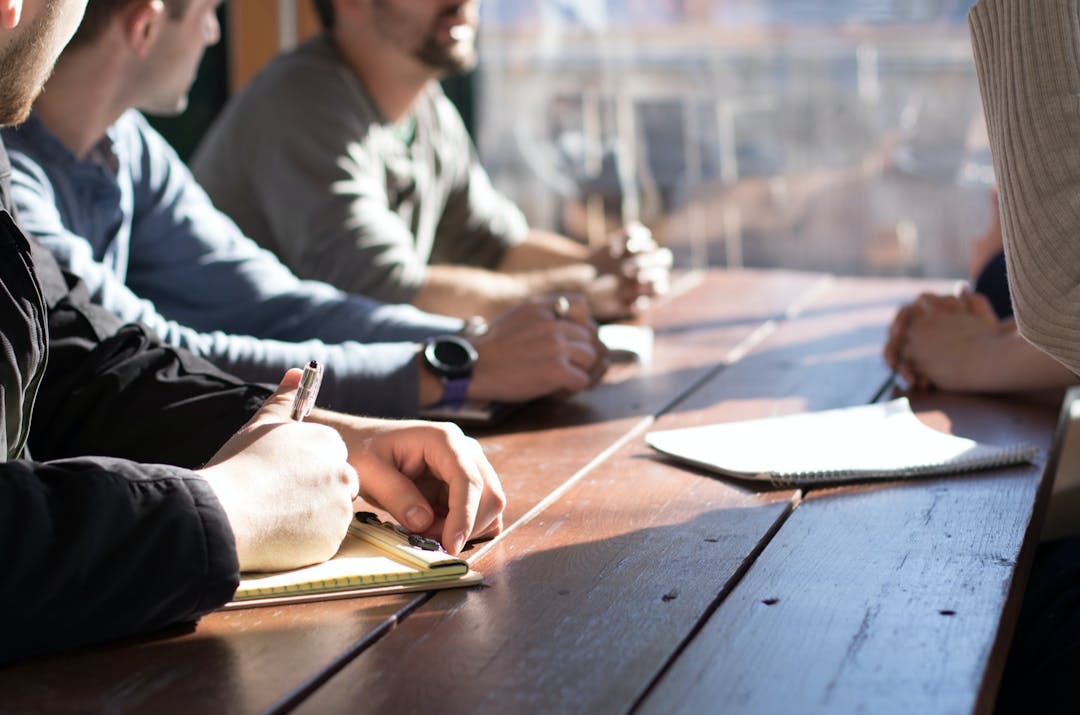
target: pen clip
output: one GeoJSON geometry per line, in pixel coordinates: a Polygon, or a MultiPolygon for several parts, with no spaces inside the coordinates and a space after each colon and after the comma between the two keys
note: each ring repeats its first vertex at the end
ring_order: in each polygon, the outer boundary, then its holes
{"type": "Polygon", "coordinates": [[[317,360],[312,360],[305,366],[293,403],[291,415],[293,420],[302,421],[310,412],[314,406],[317,398],[323,375],[323,367],[317,360]]]}

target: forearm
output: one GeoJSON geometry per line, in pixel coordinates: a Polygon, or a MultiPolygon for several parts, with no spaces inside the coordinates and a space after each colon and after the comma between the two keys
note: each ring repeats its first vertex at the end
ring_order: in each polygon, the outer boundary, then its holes
{"type": "Polygon", "coordinates": [[[457,265],[434,265],[429,267],[426,281],[414,300],[414,305],[424,311],[439,312],[463,318],[479,315],[490,319],[522,302],[526,297],[564,292],[586,293],[596,277],[596,271],[587,263],[573,263],[565,265],[510,273],[457,265]]]}
{"type": "Polygon", "coordinates": [[[1016,2],[1009,0],[983,0],[972,10],[970,21],[978,73],[999,190],[1004,243],[1008,265],[1010,285],[1019,329],[1027,339],[1074,371],[1080,370],[1080,242],[1080,158],[1075,138],[1080,128],[1080,107],[1075,98],[1080,90],[1080,27],[1076,22],[1078,0],[1063,2],[1016,2]]]}
{"type": "Polygon", "coordinates": [[[237,239],[229,250],[218,249],[156,264],[171,266],[128,278],[134,292],[153,301],[165,321],[173,321],[201,332],[219,331],[287,341],[317,339],[332,343],[354,340],[369,342],[408,341],[460,328],[459,322],[445,316],[422,312],[411,306],[387,304],[361,295],[349,294],[323,283],[300,280],[268,253],[253,248],[249,241],[237,239]]]}
{"type": "Polygon", "coordinates": [[[1043,352],[1027,341],[1017,332],[1013,331],[1000,336],[975,360],[971,360],[965,373],[969,382],[967,389],[977,392],[1004,393],[1063,388],[1077,383],[1077,377],[1051,356],[1043,352]]]}
{"type": "Polygon", "coordinates": [[[316,408],[310,414],[306,420],[331,427],[338,431],[350,449],[354,448],[366,437],[378,430],[381,426],[392,422],[386,419],[345,413],[328,409],[316,408]]]}
{"type": "Polygon", "coordinates": [[[183,344],[225,371],[248,381],[262,383],[277,383],[289,368],[301,366],[315,359],[325,367],[320,403],[344,412],[391,417],[415,417],[418,401],[418,372],[415,360],[419,350],[419,342],[402,342],[366,344],[353,341],[330,345],[321,341],[286,342],[223,334],[198,334],[198,341],[183,344]]]}
{"type": "Polygon", "coordinates": [[[29,444],[33,456],[50,459],[92,454],[194,467],[206,461],[258,408],[269,393],[265,388],[240,381],[217,371],[209,364],[165,347],[148,347],[146,336],[134,325],[104,342],[100,350],[85,358],[85,367],[74,366],[81,352],[77,346],[53,344],[47,372],[38,395],[29,444]]]}
{"type": "Polygon", "coordinates": [[[559,267],[588,262],[590,255],[586,246],[562,235],[536,229],[531,229],[526,240],[507,249],[498,267],[501,272],[514,273],[559,267]]]}
{"type": "Polygon", "coordinates": [[[48,312],[49,363],[37,395],[30,439],[31,453],[41,460],[91,454],[188,466],[202,464],[258,409],[270,391],[225,374],[187,352],[163,345],[140,325],[119,326],[119,319],[98,306],[87,304],[79,287],[67,294],[56,266],[43,255],[37,262],[46,300],[52,303],[56,295],[63,295],[48,312]]]}
{"type": "Polygon", "coordinates": [[[426,278],[413,300],[413,305],[423,311],[432,312],[436,311],[461,318],[467,318],[478,315],[490,318],[523,300],[528,295],[526,283],[516,277],[485,269],[458,265],[434,265],[429,267],[426,278]]]}

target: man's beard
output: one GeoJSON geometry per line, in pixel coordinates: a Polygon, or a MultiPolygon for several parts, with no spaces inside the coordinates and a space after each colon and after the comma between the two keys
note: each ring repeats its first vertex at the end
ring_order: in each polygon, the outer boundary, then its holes
{"type": "Polygon", "coordinates": [[[475,67],[477,60],[477,54],[472,40],[455,42],[448,46],[439,44],[432,33],[422,47],[415,53],[415,57],[426,65],[446,75],[463,73],[471,70],[475,67]]]}
{"type": "Polygon", "coordinates": [[[31,25],[26,26],[21,34],[0,52],[0,126],[20,123],[26,119],[35,100],[51,71],[56,58],[50,52],[54,44],[50,33],[57,32],[55,20],[60,3],[51,2],[44,4],[40,13],[31,25]]]}
{"type": "Polygon", "coordinates": [[[442,75],[462,73],[470,70],[475,66],[477,59],[474,41],[472,37],[443,45],[437,40],[438,28],[448,15],[455,15],[457,11],[447,11],[436,18],[419,48],[409,47],[410,43],[408,30],[409,20],[402,17],[397,9],[387,0],[376,0],[374,4],[375,14],[375,25],[380,34],[407,52],[418,61],[442,75]]]}

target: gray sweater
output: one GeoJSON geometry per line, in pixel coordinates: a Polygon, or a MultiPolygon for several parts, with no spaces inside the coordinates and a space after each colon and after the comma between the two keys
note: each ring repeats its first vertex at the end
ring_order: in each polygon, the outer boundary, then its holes
{"type": "Polygon", "coordinates": [[[459,113],[433,81],[418,98],[410,118],[398,126],[386,120],[327,35],[320,35],[272,62],[229,103],[205,138],[191,164],[195,174],[217,206],[231,216],[249,237],[273,252],[300,277],[328,282],[343,290],[390,302],[411,303],[425,280],[428,263],[462,264],[494,269],[508,247],[525,239],[529,227],[519,209],[493,188],[476,155],[459,113]]]}
{"type": "Polygon", "coordinates": [[[1009,279],[1019,330],[1024,337],[1075,372],[1080,372],[1080,0],[982,0],[971,11],[969,20],[1000,198],[1000,208],[1009,279]]]}

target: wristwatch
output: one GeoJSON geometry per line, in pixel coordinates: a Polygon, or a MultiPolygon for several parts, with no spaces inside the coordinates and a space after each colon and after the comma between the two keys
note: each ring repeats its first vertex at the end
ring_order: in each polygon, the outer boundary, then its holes
{"type": "Polygon", "coordinates": [[[469,341],[458,335],[441,335],[427,339],[423,352],[423,358],[426,365],[440,380],[444,387],[444,394],[439,406],[457,407],[464,403],[475,363],[478,357],[476,350],[469,341]]]}

